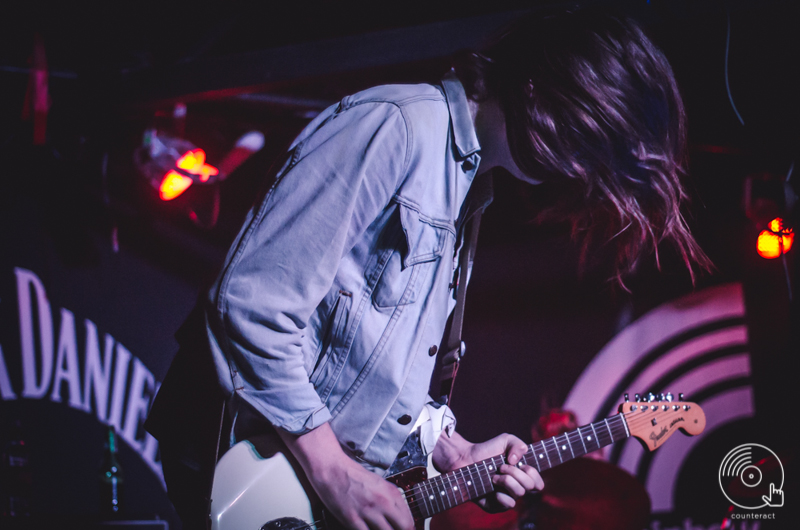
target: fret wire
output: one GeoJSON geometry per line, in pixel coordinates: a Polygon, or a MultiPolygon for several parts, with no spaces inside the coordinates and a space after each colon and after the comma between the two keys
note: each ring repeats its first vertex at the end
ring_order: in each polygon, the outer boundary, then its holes
{"type": "Polygon", "coordinates": [[[477,497],[480,495],[477,489],[477,487],[474,483],[474,479],[472,476],[472,469],[474,466],[474,464],[466,467],[466,469],[469,474],[469,481],[468,481],[473,488],[475,492],[473,497],[477,497]]]}
{"type": "Polygon", "coordinates": [[[583,436],[580,430],[580,427],[578,427],[577,431],[582,444],[584,449],[584,454],[590,453],[589,452],[589,450],[587,448],[585,442],[584,444],[583,436]]]}
{"type": "Polygon", "coordinates": [[[449,492],[449,486],[445,483],[449,481],[446,473],[441,475],[442,487],[441,492],[443,492],[443,499],[448,505],[447,509],[452,508],[452,504],[450,503],[449,492]]]}
{"type": "Polygon", "coordinates": [[[481,470],[480,463],[476,463],[474,467],[474,469],[476,472],[478,476],[478,483],[480,484],[483,491],[482,495],[484,495],[488,493],[485,482],[484,483],[483,476],[481,470]]]}
{"type": "Polygon", "coordinates": [[[455,504],[458,505],[464,502],[463,499],[463,491],[462,487],[459,483],[458,478],[458,469],[450,472],[452,479],[455,483],[454,490],[454,496],[453,494],[455,504]]]}
{"type": "Polygon", "coordinates": [[[530,444],[529,446],[532,457],[537,469],[537,471],[541,472],[541,468],[539,464],[533,444],[530,444]]]}
{"type": "Polygon", "coordinates": [[[467,471],[469,471],[469,478],[472,483],[472,487],[475,491],[475,497],[479,497],[484,494],[478,491],[478,485],[475,481],[475,477],[473,476],[472,475],[472,471],[476,469],[476,464],[471,464],[468,468],[467,466],[467,471]]]}
{"type": "Polygon", "coordinates": [[[594,435],[595,444],[597,447],[598,450],[601,446],[600,445],[600,441],[597,435],[594,425],[594,423],[590,423],[590,426],[594,435]]]}
{"type": "Polygon", "coordinates": [[[476,493],[478,492],[477,485],[480,485],[483,492],[479,493],[479,497],[480,496],[485,494],[485,488],[483,484],[482,478],[480,474],[480,467],[478,463],[471,465],[470,474],[474,470],[478,476],[477,482],[475,482],[475,478],[473,476],[473,481],[476,485],[476,493]]]}
{"type": "Polygon", "coordinates": [[[615,441],[612,433],[608,424],[607,418],[605,419],[604,420],[605,424],[612,442],[614,442],[615,441]]]}
{"type": "Polygon", "coordinates": [[[438,511],[435,505],[435,495],[433,495],[431,487],[432,479],[423,482],[424,487],[424,491],[423,493],[426,499],[430,503],[431,507],[431,515],[438,512],[438,511]]]}
{"type": "Polygon", "coordinates": [[[555,450],[559,458],[561,463],[563,463],[563,459],[557,445],[556,437],[554,437],[549,440],[552,440],[554,447],[555,450]]]}
{"type": "Polygon", "coordinates": [[[426,481],[422,481],[422,486],[419,490],[420,496],[422,498],[423,502],[426,511],[425,518],[432,516],[435,512],[432,504],[429,500],[426,492],[425,491],[425,483],[426,481]]]}
{"type": "Polygon", "coordinates": [[[442,492],[444,492],[443,496],[445,500],[448,504],[448,509],[453,507],[450,501],[450,492],[449,479],[446,473],[441,475],[443,483],[442,492]]]}
{"type": "Polygon", "coordinates": [[[436,488],[434,495],[438,502],[442,507],[441,511],[445,511],[447,508],[445,505],[442,493],[440,492],[444,491],[443,485],[443,481],[441,475],[434,478],[434,483],[433,483],[436,488]]]}
{"type": "MultiPolygon", "coordinates": [[[[421,515],[426,518],[430,516],[431,512],[428,506],[428,500],[426,496],[423,491],[425,480],[416,485],[412,488],[412,492],[415,488],[418,491],[415,495],[417,499],[421,498],[423,502],[424,510],[425,508],[425,513],[421,513],[421,515]]],[[[421,507],[420,510],[422,512],[421,507]]]]}
{"type": "Polygon", "coordinates": [[[549,455],[547,452],[546,446],[543,439],[541,442],[543,450],[543,452],[547,459],[549,465],[549,469],[553,467],[549,457],[549,455]]]}
{"type": "Polygon", "coordinates": [[[445,493],[443,496],[444,500],[448,505],[447,509],[453,508],[452,507],[450,496],[450,488],[448,484],[449,483],[449,479],[446,473],[441,475],[440,475],[442,483],[442,487],[441,491],[445,493]]]}
{"type": "Polygon", "coordinates": [[[443,511],[438,501],[438,496],[436,493],[436,476],[430,479],[428,486],[428,492],[431,503],[434,507],[436,513],[443,511]]]}
{"type": "Polygon", "coordinates": [[[574,450],[573,450],[568,434],[565,434],[565,437],[571,453],[573,458],[575,458],[574,450]]]}
{"type": "Polygon", "coordinates": [[[616,426],[617,431],[622,431],[618,433],[618,439],[624,439],[629,437],[629,434],[626,423],[624,419],[620,413],[616,417],[617,428],[616,426]]]}
{"type": "Polygon", "coordinates": [[[459,491],[461,491],[462,503],[466,502],[470,500],[469,492],[467,488],[467,493],[465,498],[464,492],[464,488],[465,490],[467,487],[466,482],[467,482],[464,476],[464,468],[460,469],[456,471],[461,473],[461,478],[463,482],[463,489],[459,491]]]}
{"type": "Polygon", "coordinates": [[[462,496],[462,488],[458,480],[458,470],[454,470],[449,473],[452,480],[455,484],[453,491],[453,498],[455,505],[460,505],[464,500],[459,498],[462,496]]]}
{"type": "MultiPolygon", "coordinates": [[[[577,436],[580,442],[580,435],[579,431],[571,431],[568,435],[568,436],[571,443],[573,437],[577,436]]],[[[580,456],[584,454],[586,454],[585,448],[584,447],[584,452],[581,453],[581,446],[578,446],[578,452],[575,456],[580,456]]],[[[574,453],[574,446],[575,448],[574,444],[572,447],[574,453]]]]}
{"type": "Polygon", "coordinates": [[[463,496],[462,492],[462,488],[458,481],[458,470],[454,470],[450,472],[452,479],[455,483],[454,490],[454,496],[453,494],[455,504],[458,505],[463,502],[463,497],[460,501],[459,498],[463,496]]]}
{"type": "Polygon", "coordinates": [[[457,490],[457,483],[454,487],[451,478],[451,473],[446,473],[445,475],[448,483],[447,495],[448,499],[451,503],[451,507],[458,504],[455,493],[457,490]]]}
{"type": "Polygon", "coordinates": [[[488,482],[483,484],[487,487],[491,484],[491,475],[488,468],[486,464],[486,460],[482,461],[485,470],[487,474],[487,478],[488,482]]]}

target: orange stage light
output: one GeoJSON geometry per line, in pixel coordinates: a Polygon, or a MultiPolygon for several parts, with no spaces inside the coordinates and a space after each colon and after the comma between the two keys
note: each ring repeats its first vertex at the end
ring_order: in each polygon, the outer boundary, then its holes
{"type": "Polygon", "coordinates": [[[160,186],[159,191],[160,198],[165,201],[171,200],[177,197],[187,189],[193,182],[191,178],[182,175],[171,169],[165,176],[160,186]]]}
{"type": "MultiPolygon", "coordinates": [[[[205,163],[206,153],[201,149],[194,149],[187,152],[176,161],[175,165],[177,168],[198,178],[200,182],[207,182],[211,176],[219,174],[219,170],[215,167],[205,163]]],[[[173,169],[167,172],[162,180],[159,190],[161,199],[165,201],[171,200],[177,197],[187,189],[193,183],[193,179],[178,172],[173,169]]]]}
{"type": "Polygon", "coordinates": [[[206,153],[201,149],[195,149],[184,154],[176,163],[177,167],[198,176],[201,182],[205,182],[209,180],[210,176],[219,174],[219,170],[215,167],[205,163],[206,153]]]}
{"type": "Polygon", "coordinates": [[[775,218],[768,225],[769,230],[764,230],[759,234],[757,242],[757,250],[759,255],[766,259],[774,259],[779,257],[789,251],[793,245],[794,234],[792,229],[784,225],[783,219],[779,218],[775,218]]]}

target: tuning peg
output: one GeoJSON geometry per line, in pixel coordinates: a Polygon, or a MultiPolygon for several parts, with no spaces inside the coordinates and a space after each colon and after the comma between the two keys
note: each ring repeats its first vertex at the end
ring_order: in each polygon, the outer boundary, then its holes
{"type": "Polygon", "coordinates": [[[684,395],[683,393],[679,393],[679,401],[684,401],[684,395]]]}
{"type": "Polygon", "coordinates": [[[664,393],[660,393],[658,397],[658,401],[661,402],[666,401],[666,397],[664,393]]]}
{"type": "Polygon", "coordinates": [[[634,394],[636,402],[640,402],[641,401],[640,394],[636,393],[634,394]]]}
{"type": "Polygon", "coordinates": [[[626,403],[629,402],[629,397],[628,393],[625,393],[624,395],[624,399],[626,403]]]}
{"type": "Polygon", "coordinates": [[[673,396],[671,392],[668,392],[665,397],[666,401],[668,402],[672,402],[673,400],[673,396]]]}
{"type": "Polygon", "coordinates": [[[653,402],[656,400],[656,396],[651,392],[649,393],[648,394],[647,401],[652,402],[653,402]]]}

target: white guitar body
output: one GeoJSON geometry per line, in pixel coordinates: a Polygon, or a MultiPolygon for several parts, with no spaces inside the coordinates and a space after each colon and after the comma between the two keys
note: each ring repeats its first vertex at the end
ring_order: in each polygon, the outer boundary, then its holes
{"type": "Polygon", "coordinates": [[[281,452],[276,452],[270,456],[263,456],[256,447],[258,440],[240,442],[230,449],[217,464],[212,491],[211,513],[212,517],[212,530],[231,530],[238,529],[255,530],[272,520],[289,517],[312,523],[315,519],[311,502],[287,457],[281,452]]]}
{"type": "MultiPolygon", "coordinates": [[[[290,523],[277,521],[287,518],[305,522],[307,526],[297,527],[313,529],[328,527],[336,522],[328,520],[326,525],[315,526],[315,521],[320,521],[323,507],[291,455],[284,454],[282,444],[273,436],[264,436],[237,443],[217,463],[212,491],[211,516],[213,530],[258,530],[268,523],[273,522],[273,528],[294,528],[290,523]]],[[[430,465],[429,476],[438,474],[430,465]]],[[[429,530],[430,522],[429,518],[425,523],[425,530],[429,530]]]]}

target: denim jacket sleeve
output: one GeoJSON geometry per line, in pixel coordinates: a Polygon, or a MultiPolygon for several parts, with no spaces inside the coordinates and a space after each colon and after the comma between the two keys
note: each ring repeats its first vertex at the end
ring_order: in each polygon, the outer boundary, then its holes
{"type": "Polygon", "coordinates": [[[389,202],[407,172],[409,131],[401,109],[387,102],[360,102],[349,106],[346,99],[337,107],[331,108],[309,125],[295,142],[277,182],[259,205],[255,207],[230,252],[221,276],[210,293],[213,309],[209,316],[209,330],[213,340],[225,353],[230,369],[233,390],[265,416],[273,425],[293,433],[304,433],[329,420],[331,415],[311,384],[301,351],[302,341],[310,316],[331,287],[342,257],[389,202]]]}

